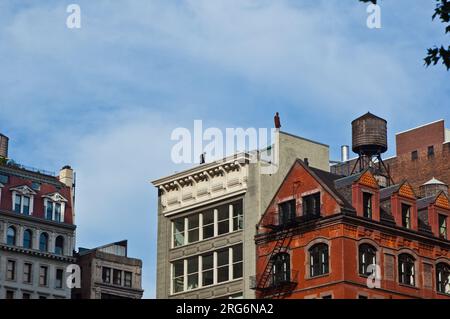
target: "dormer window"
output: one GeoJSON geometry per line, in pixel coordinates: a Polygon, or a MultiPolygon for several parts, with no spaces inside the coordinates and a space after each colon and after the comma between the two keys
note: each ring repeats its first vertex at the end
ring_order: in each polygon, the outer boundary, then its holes
{"type": "Polygon", "coordinates": [[[363,192],[363,216],[366,218],[372,219],[373,211],[372,199],[373,195],[371,193],[363,192]]]}
{"type": "Polygon", "coordinates": [[[439,236],[444,239],[447,239],[447,217],[444,215],[439,214],[438,220],[439,224],[439,236]]]}
{"type": "Polygon", "coordinates": [[[25,186],[16,187],[11,189],[13,194],[12,199],[13,199],[12,206],[13,211],[19,214],[28,215],[32,215],[33,211],[34,195],[36,195],[35,191],[29,187],[25,185],[25,186]]]}
{"type": "Polygon", "coordinates": [[[402,212],[402,226],[409,229],[411,228],[411,206],[406,204],[402,204],[401,206],[402,212]]]}
{"type": "Polygon", "coordinates": [[[45,219],[50,220],[58,222],[64,222],[64,218],[65,204],[67,201],[63,196],[58,193],[53,193],[55,194],[46,195],[44,196],[45,200],[44,202],[45,210],[45,219]]]}

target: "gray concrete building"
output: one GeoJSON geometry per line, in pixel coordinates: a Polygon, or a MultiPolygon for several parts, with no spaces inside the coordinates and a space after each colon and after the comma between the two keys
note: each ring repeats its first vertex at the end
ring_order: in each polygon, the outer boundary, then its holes
{"type": "Polygon", "coordinates": [[[7,138],[2,135],[0,141],[0,299],[67,299],[71,297],[70,288],[66,286],[67,272],[67,267],[75,262],[73,255],[75,240],[75,232],[73,202],[74,188],[74,173],[70,167],[64,167],[58,175],[25,167],[7,160],[8,148],[7,138]]]}
{"type": "Polygon", "coordinates": [[[126,240],[91,249],[80,248],[76,255],[78,264],[81,270],[81,288],[73,289],[72,293],[73,299],[141,299],[143,295],[142,284],[142,261],[138,259],[128,257],[128,242],[126,240]]]}
{"type": "Polygon", "coordinates": [[[275,141],[271,147],[255,152],[237,154],[219,161],[199,165],[191,169],[153,181],[153,185],[158,189],[159,200],[158,209],[157,278],[156,298],[255,298],[255,293],[251,286],[251,278],[255,276],[256,262],[254,237],[257,223],[290,168],[297,158],[306,159],[312,166],[329,172],[329,146],[286,133],[277,131],[275,141]],[[277,170],[271,173],[267,168],[276,162],[277,170]],[[274,157],[279,160],[273,162],[274,157]]]}

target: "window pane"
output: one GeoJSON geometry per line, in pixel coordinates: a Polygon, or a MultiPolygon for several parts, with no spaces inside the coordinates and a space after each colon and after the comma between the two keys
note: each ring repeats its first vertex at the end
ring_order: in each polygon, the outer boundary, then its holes
{"type": "Polygon", "coordinates": [[[244,218],[243,217],[243,208],[242,201],[238,201],[234,203],[233,204],[233,231],[235,231],[243,229],[244,218]]]}
{"type": "Polygon", "coordinates": [[[22,213],[26,215],[29,215],[30,211],[30,198],[28,197],[23,197],[23,209],[22,213]]]}
{"type": "Polygon", "coordinates": [[[184,262],[185,261],[181,260],[173,263],[173,272],[172,276],[173,280],[173,291],[174,293],[181,292],[184,290],[184,262]]]}
{"type": "Polygon", "coordinates": [[[55,284],[56,288],[62,288],[63,284],[63,270],[61,269],[57,269],[56,272],[56,282],[55,284]]]}
{"type": "Polygon", "coordinates": [[[113,270],[113,284],[117,285],[121,285],[122,283],[122,272],[120,270],[114,269],[113,270]]]}
{"type": "Polygon", "coordinates": [[[233,262],[238,262],[243,260],[243,256],[242,247],[243,247],[242,245],[238,245],[238,246],[233,247],[233,262]]]}
{"type": "Polygon", "coordinates": [[[53,218],[53,202],[47,201],[46,218],[48,220],[52,220],[53,218]]]}
{"type": "Polygon", "coordinates": [[[111,281],[111,269],[106,267],[103,267],[102,270],[102,279],[104,283],[110,283],[111,281]]]}
{"type": "Polygon", "coordinates": [[[60,222],[61,220],[61,204],[59,203],[55,203],[55,221],[56,221],[60,222]]]}
{"type": "Polygon", "coordinates": [[[218,274],[218,281],[219,283],[224,282],[229,280],[229,267],[227,266],[222,267],[218,268],[217,272],[218,274]]]}
{"type": "Polygon", "coordinates": [[[6,275],[7,280],[15,280],[15,276],[16,262],[12,260],[8,260],[7,265],[7,277],[6,275]]]}
{"type": "Polygon", "coordinates": [[[199,267],[198,266],[198,257],[192,257],[194,258],[190,258],[187,260],[188,266],[188,274],[189,274],[193,273],[198,272],[199,267]]]}
{"type": "Polygon", "coordinates": [[[228,220],[229,218],[229,205],[223,205],[218,208],[218,220],[221,221],[228,220]]]}
{"type": "Polygon", "coordinates": [[[16,243],[16,231],[14,227],[9,227],[7,231],[7,244],[10,245],[15,245],[16,243]]]}
{"type": "Polygon", "coordinates": [[[16,195],[15,198],[15,202],[14,211],[17,213],[21,213],[21,206],[22,196],[18,195],[16,195]]]}
{"type": "Polygon", "coordinates": [[[218,235],[220,235],[225,234],[229,232],[229,222],[230,221],[226,220],[218,223],[218,235]]]}
{"type": "Polygon", "coordinates": [[[174,229],[174,246],[176,247],[184,245],[185,241],[185,220],[184,218],[180,218],[173,221],[174,229]]]}
{"type": "Polygon", "coordinates": [[[189,228],[188,235],[188,242],[190,243],[195,242],[199,240],[199,214],[188,217],[188,230],[189,228]]]}
{"type": "Polygon", "coordinates": [[[124,272],[124,286],[126,287],[130,287],[128,288],[132,287],[132,273],[130,272],[124,272]]]}
{"type": "Polygon", "coordinates": [[[202,285],[205,286],[212,285],[213,283],[213,270],[209,270],[207,271],[203,271],[202,278],[203,276],[203,281],[202,285]]]}
{"type": "Polygon", "coordinates": [[[243,264],[244,263],[240,262],[233,265],[233,279],[243,278],[241,277],[243,277],[243,264]]]}
{"type": "Polygon", "coordinates": [[[204,226],[203,229],[203,239],[207,239],[213,237],[214,235],[214,225],[212,224],[213,225],[204,226]]]}
{"type": "Polygon", "coordinates": [[[41,266],[40,269],[39,284],[42,286],[46,286],[47,284],[47,276],[48,268],[45,266],[41,266]]]}
{"type": "Polygon", "coordinates": [[[228,265],[229,261],[229,253],[228,249],[227,249],[217,252],[217,263],[219,267],[224,265],[228,265]]]}
{"type": "Polygon", "coordinates": [[[184,262],[185,261],[181,260],[173,263],[174,275],[174,277],[179,277],[184,275],[184,262]]]}
{"type": "Polygon", "coordinates": [[[23,243],[23,247],[29,249],[33,248],[32,247],[32,234],[30,230],[25,230],[24,234],[23,243]]]}

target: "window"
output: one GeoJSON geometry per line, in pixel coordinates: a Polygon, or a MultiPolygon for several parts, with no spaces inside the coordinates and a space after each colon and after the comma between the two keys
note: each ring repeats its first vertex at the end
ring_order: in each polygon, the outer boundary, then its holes
{"type": "Polygon", "coordinates": [[[58,236],[55,241],[55,254],[59,255],[63,255],[64,253],[64,237],[60,236],[58,236]]]}
{"type": "Polygon", "coordinates": [[[9,182],[9,177],[8,175],[0,174],[0,183],[3,184],[8,184],[9,182]]]}
{"type": "Polygon", "coordinates": [[[15,195],[14,206],[14,212],[19,213],[19,214],[30,215],[30,205],[31,201],[30,197],[17,194],[15,195]]]}
{"type": "Polygon", "coordinates": [[[190,290],[198,288],[199,284],[199,272],[198,274],[199,268],[199,259],[198,256],[187,259],[187,290],[190,290]]]}
{"type": "Polygon", "coordinates": [[[103,267],[102,270],[102,279],[103,283],[111,283],[111,268],[103,267]]]}
{"type": "Polygon", "coordinates": [[[6,299],[14,299],[14,291],[8,290],[6,292],[6,299]]]}
{"type": "Polygon", "coordinates": [[[173,243],[173,247],[177,247],[181,246],[185,244],[185,218],[181,218],[174,220],[173,225],[174,230],[173,243]]]}
{"type": "Polygon", "coordinates": [[[197,242],[199,239],[199,215],[197,214],[190,216],[187,218],[188,222],[188,243],[190,243],[197,242]]]}
{"type": "Polygon", "coordinates": [[[412,151],[411,154],[411,158],[413,161],[418,159],[418,151],[416,150],[417,151],[412,151]]]}
{"type": "Polygon", "coordinates": [[[7,244],[12,246],[15,245],[16,245],[16,231],[15,227],[11,226],[7,229],[7,244]]]}
{"type": "Polygon", "coordinates": [[[243,274],[243,246],[241,245],[237,245],[239,246],[235,246],[232,248],[233,258],[233,279],[235,279],[242,278],[243,274]]]}
{"type": "Polygon", "coordinates": [[[402,210],[402,226],[409,229],[411,228],[411,206],[406,204],[402,204],[401,206],[402,210]]]}
{"type": "Polygon", "coordinates": [[[436,280],[437,290],[439,293],[443,293],[449,295],[450,295],[450,266],[447,264],[443,263],[439,263],[436,267],[436,280]]]}
{"type": "Polygon", "coordinates": [[[373,195],[369,193],[365,192],[363,192],[363,216],[366,218],[372,219],[373,208],[372,207],[372,199],[373,195]]]}
{"type": "Polygon", "coordinates": [[[376,265],[376,249],[372,246],[368,244],[363,244],[359,246],[359,274],[364,276],[368,276],[372,274],[375,270],[374,268],[371,273],[368,268],[371,265],[376,265]]]}
{"type": "Polygon", "coordinates": [[[434,156],[435,152],[434,154],[434,146],[430,146],[428,147],[428,151],[427,153],[429,158],[434,156]]]}
{"type": "Polygon", "coordinates": [[[49,201],[47,201],[46,212],[46,219],[49,220],[53,220],[53,202],[49,201]]]}
{"type": "Polygon", "coordinates": [[[55,203],[54,206],[55,211],[54,214],[54,220],[57,221],[61,221],[61,204],[59,203],[55,203]]]}
{"type": "Polygon", "coordinates": [[[32,182],[31,188],[36,191],[40,191],[41,188],[41,184],[38,182],[32,182]]]}
{"type": "Polygon", "coordinates": [[[62,214],[62,204],[60,203],[51,201],[47,199],[46,202],[46,215],[45,215],[47,220],[51,220],[59,222],[63,222],[64,220],[62,214]]]}
{"type": "Polygon", "coordinates": [[[6,279],[11,281],[15,280],[16,276],[16,262],[13,260],[8,260],[7,262],[7,266],[6,279]]]}
{"type": "Polygon", "coordinates": [[[32,249],[32,231],[28,229],[24,231],[23,240],[23,247],[28,249],[32,249]]]}
{"type": "Polygon", "coordinates": [[[28,293],[23,293],[22,296],[23,301],[24,300],[28,300],[31,299],[31,295],[28,293]]]}
{"type": "Polygon", "coordinates": [[[214,282],[214,271],[213,266],[214,268],[213,261],[214,259],[213,254],[210,254],[202,256],[202,285],[204,286],[208,286],[213,284],[214,282]]]}
{"type": "Polygon", "coordinates": [[[122,283],[122,271],[115,269],[113,269],[113,284],[116,285],[121,285],[122,283]]]}
{"type": "Polygon", "coordinates": [[[132,273],[130,272],[125,271],[124,274],[124,286],[130,288],[132,287],[132,273]]]}
{"type": "Polygon", "coordinates": [[[311,216],[316,217],[320,216],[320,204],[321,206],[320,197],[320,193],[315,194],[303,197],[303,215],[306,216],[311,216]]]}
{"type": "Polygon", "coordinates": [[[39,275],[39,285],[42,286],[47,286],[48,278],[48,267],[46,266],[40,266],[39,275]]]}
{"type": "Polygon", "coordinates": [[[48,234],[44,232],[45,233],[41,233],[39,243],[39,247],[40,251],[45,252],[49,251],[48,250],[48,234]]]}
{"type": "Polygon", "coordinates": [[[32,282],[32,264],[30,263],[24,263],[23,274],[23,281],[24,283],[31,284],[32,282]]]}
{"type": "Polygon", "coordinates": [[[63,287],[63,270],[61,269],[56,269],[55,282],[55,288],[60,289],[64,288],[63,287]]]}
{"type": "Polygon", "coordinates": [[[290,281],[290,255],[286,253],[281,253],[274,256],[272,270],[273,286],[277,286],[281,284],[286,283],[290,281]]]}
{"type": "Polygon", "coordinates": [[[229,220],[230,214],[229,209],[229,205],[223,205],[218,208],[218,235],[221,235],[229,232],[229,220]]]}
{"type": "Polygon", "coordinates": [[[279,204],[279,225],[286,225],[291,223],[295,221],[296,215],[296,201],[294,200],[290,200],[279,204]]]}
{"type": "Polygon", "coordinates": [[[218,283],[225,282],[229,280],[229,251],[228,249],[224,249],[217,252],[217,279],[218,283]]]}
{"type": "Polygon", "coordinates": [[[310,248],[309,252],[310,254],[310,276],[313,277],[323,275],[329,273],[329,268],[328,245],[324,244],[317,244],[310,248]]]}
{"type": "Polygon", "coordinates": [[[233,231],[242,230],[244,226],[243,204],[242,202],[243,201],[238,201],[232,204],[233,208],[233,231]]]}
{"type": "Polygon", "coordinates": [[[202,214],[203,216],[203,239],[207,239],[213,237],[214,237],[214,210],[208,210],[202,214]]]}
{"type": "Polygon", "coordinates": [[[442,238],[447,239],[447,217],[444,215],[439,214],[438,218],[439,226],[439,236],[442,238]]]}
{"type": "Polygon", "coordinates": [[[407,254],[400,254],[399,257],[398,271],[399,273],[399,282],[406,285],[415,286],[415,268],[414,261],[415,261],[413,257],[407,254]]]}
{"type": "Polygon", "coordinates": [[[173,270],[172,273],[173,282],[172,283],[172,287],[173,293],[176,293],[184,291],[184,260],[180,260],[175,262],[172,265],[173,270]]]}

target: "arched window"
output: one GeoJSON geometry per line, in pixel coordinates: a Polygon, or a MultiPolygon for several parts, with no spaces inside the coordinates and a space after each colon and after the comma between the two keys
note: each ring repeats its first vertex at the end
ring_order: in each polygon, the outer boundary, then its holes
{"type": "Polygon", "coordinates": [[[15,227],[11,226],[7,229],[7,244],[10,245],[16,245],[16,231],[15,227]]]}
{"type": "Polygon", "coordinates": [[[443,293],[449,295],[450,295],[450,266],[447,264],[443,263],[439,263],[436,267],[436,280],[437,290],[439,293],[443,293]]]}
{"type": "Polygon", "coordinates": [[[328,273],[329,271],[328,245],[323,243],[315,245],[309,249],[310,259],[310,277],[320,276],[328,273]]]}
{"type": "Polygon", "coordinates": [[[64,238],[63,236],[59,236],[56,238],[55,245],[55,254],[59,255],[63,255],[64,253],[64,238]]]}
{"type": "Polygon", "coordinates": [[[24,231],[23,240],[23,247],[29,249],[33,248],[32,247],[32,231],[28,229],[24,231]]]}
{"type": "Polygon", "coordinates": [[[276,286],[285,283],[290,282],[290,255],[286,253],[279,253],[273,257],[273,267],[272,265],[273,273],[272,271],[273,277],[273,285],[276,286]]]}
{"type": "Polygon", "coordinates": [[[370,265],[376,265],[376,250],[372,245],[366,244],[361,244],[359,247],[359,274],[361,275],[368,276],[373,273],[375,269],[371,269],[371,271],[367,270],[370,265]]]}
{"type": "Polygon", "coordinates": [[[39,243],[39,247],[40,251],[47,252],[48,250],[48,234],[44,232],[45,233],[41,233],[39,243]]]}
{"type": "Polygon", "coordinates": [[[398,262],[399,282],[402,284],[413,286],[415,286],[415,260],[411,255],[407,254],[401,254],[398,258],[398,262]]]}

